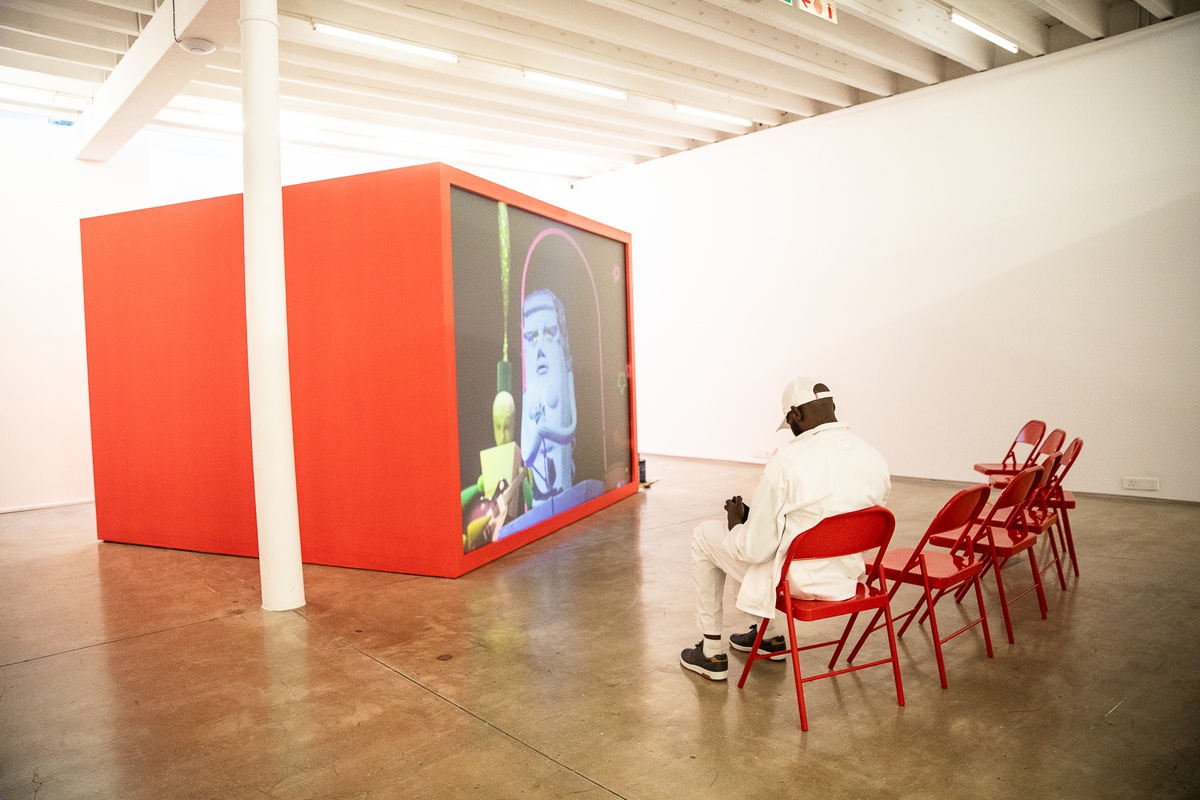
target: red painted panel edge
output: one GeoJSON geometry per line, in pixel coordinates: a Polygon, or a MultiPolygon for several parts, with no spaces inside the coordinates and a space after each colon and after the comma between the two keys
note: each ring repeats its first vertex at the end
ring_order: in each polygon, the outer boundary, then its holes
{"type": "Polygon", "coordinates": [[[80,220],[85,320],[98,539],[235,555],[257,555],[250,439],[240,195],[80,220]]]}

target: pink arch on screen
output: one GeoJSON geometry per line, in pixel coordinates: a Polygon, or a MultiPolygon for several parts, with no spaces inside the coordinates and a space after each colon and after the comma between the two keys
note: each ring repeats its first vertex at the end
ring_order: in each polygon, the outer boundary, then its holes
{"type": "MultiPolygon", "coordinates": [[[[602,339],[600,335],[601,317],[598,294],[593,274],[586,256],[575,240],[565,231],[559,228],[551,227],[539,233],[532,242],[526,256],[523,267],[521,289],[522,307],[526,294],[526,282],[529,266],[535,249],[544,238],[553,235],[563,237],[575,250],[581,259],[590,282],[596,307],[599,367],[601,374],[600,406],[602,431],[601,439],[604,464],[607,470],[607,432],[604,402],[604,385],[602,339]]],[[[524,363],[522,363],[522,392],[525,387],[524,363]]]]}

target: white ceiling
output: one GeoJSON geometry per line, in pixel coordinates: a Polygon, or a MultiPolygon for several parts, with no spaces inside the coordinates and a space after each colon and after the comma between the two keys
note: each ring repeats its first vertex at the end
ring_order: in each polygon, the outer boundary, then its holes
{"type": "MultiPolygon", "coordinates": [[[[516,170],[571,179],[591,176],[703,145],[1112,37],[1200,9],[1200,0],[833,0],[836,24],[800,8],[813,0],[638,0],[278,0],[281,136],[288,141],[388,156],[410,162],[440,160],[462,167],[516,170]],[[453,64],[316,32],[316,22],[456,53],[453,64]],[[624,90],[625,100],[582,94],[526,80],[523,69],[624,90]],[[950,22],[951,7],[1018,45],[1015,55],[950,22]],[[678,104],[720,112],[750,120],[750,126],[681,114],[678,104]]],[[[236,137],[240,122],[239,0],[0,0],[0,110],[73,122],[79,134],[79,157],[105,161],[143,127],[170,127],[236,137]],[[218,47],[211,56],[187,53],[175,43],[190,36],[208,39],[218,47]]]]}

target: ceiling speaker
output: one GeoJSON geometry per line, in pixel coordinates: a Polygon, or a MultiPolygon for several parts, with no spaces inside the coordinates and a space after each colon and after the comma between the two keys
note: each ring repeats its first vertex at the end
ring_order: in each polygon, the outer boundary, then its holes
{"type": "Polygon", "coordinates": [[[210,41],[202,38],[191,37],[179,40],[179,46],[187,52],[198,55],[208,55],[213,53],[216,49],[215,45],[210,41]]]}

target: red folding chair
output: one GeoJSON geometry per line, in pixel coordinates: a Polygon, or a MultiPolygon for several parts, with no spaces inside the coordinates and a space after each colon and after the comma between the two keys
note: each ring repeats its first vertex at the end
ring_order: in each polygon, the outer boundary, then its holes
{"type": "MultiPolygon", "coordinates": [[[[802,730],[808,730],[803,683],[890,663],[893,669],[898,705],[905,705],[890,605],[890,597],[880,565],[894,530],[895,520],[891,512],[879,505],[865,509],[829,517],[795,538],[789,547],[776,590],[776,608],[784,613],[788,627],[789,651],[792,663],[802,730]],[[792,562],[801,559],[826,559],[861,553],[877,548],[878,552],[867,568],[866,584],[860,584],[854,597],[841,601],[812,601],[793,597],[786,577],[792,562]],[[865,611],[882,611],[885,617],[891,657],[837,670],[832,669],[859,614],[865,611]],[[850,619],[840,639],[798,646],[795,621],[810,622],[849,615],[850,619]],[[837,645],[826,672],[802,678],[798,651],[837,645]]],[[[759,648],[769,620],[765,618],[758,626],[758,632],[738,684],[742,689],[754,662],[773,654],[759,654],[759,648]]]]}
{"type": "MultiPolygon", "coordinates": [[[[1042,618],[1046,619],[1047,607],[1041,577],[1034,550],[1037,540],[1037,534],[1029,529],[1026,514],[1028,506],[1034,496],[1034,490],[1041,485],[1044,470],[1042,466],[1033,466],[1017,474],[992,505],[984,507],[984,515],[970,535],[975,549],[983,552],[984,572],[991,569],[995,577],[1009,644],[1015,643],[1009,609],[1010,604],[1031,591],[1036,591],[1042,618]],[[1034,583],[1010,598],[1004,584],[1002,568],[1010,559],[1023,552],[1028,554],[1034,583]]],[[[931,536],[930,542],[938,547],[951,548],[958,543],[961,531],[931,536]]],[[[957,598],[960,602],[965,593],[965,587],[960,587],[957,598]]]]}
{"type": "Polygon", "coordinates": [[[1014,474],[1033,465],[1036,460],[1036,452],[1039,444],[1046,431],[1046,423],[1040,420],[1030,420],[1020,430],[1001,462],[989,462],[974,464],[974,470],[985,475],[1000,473],[1014,474]],[[1029,445],[1030,450],[1027,458],[1019,461],[1016,455],[1017,448],[1029,445]]]}
{"type": "MultiPolygon", "coordinates": [[[[905,620],[897,635],[901,637],[921,609],[927,609],[942,688],[948,687],[942,648],[943,644],[977,625],[981,625],[988,658],[994,655],[989,632],[980,578],[985,563],[974,551],[971,523],[977,519],[989,496],[989,486],[981,484],[961,491],[954,495],[937,514],[916,547],[890,549],[880,562],[884,577],[893,583],[890,592],[893,598],[904,584],[920,587],[923,592],[912,609],[895,617],[896,621],[905,620]],[[936,603],[948,592],[959,587],[975,587],[979,616],[946,636],[941,636],[935,609],[936,603]],[[951,531],[960,531],[954,546],[947,551],[925,548],[931,538],[951,531]]],[[[878,622],[882,612],[878,610],[847,659],[852,662],[871,633],[883,626],[878,622]]]]}
{"type": "MultiPolygon", "coordinates": [[[[1066,435],[1065,431],[1056,428],[1046,435],[1031,456],[1026,465],[1031,466],[1052,453],[1061,452],[1066,435]]],[[[1019,470],[993,472],[988,475],[990,484],[994,488],[1002,488],[1019,470]]]]}

